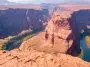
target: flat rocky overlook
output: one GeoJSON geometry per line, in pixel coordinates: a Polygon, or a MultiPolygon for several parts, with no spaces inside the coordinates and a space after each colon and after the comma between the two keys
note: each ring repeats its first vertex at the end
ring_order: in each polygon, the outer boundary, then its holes
{"type": "Polygon", "coordinates": [[[49,66],[54,67],[90,67],[90,64],[80,59],[81,58],[74,57],[67,55],[59,53],[57,54],[49,54],[44,52],[40,52],[35,50],[32,50],[32,49],[28,51],[22,51],[18,49],[16,49],[9,52],[5,51],[0,51],[0,67],[51,67],[49,66]]]}

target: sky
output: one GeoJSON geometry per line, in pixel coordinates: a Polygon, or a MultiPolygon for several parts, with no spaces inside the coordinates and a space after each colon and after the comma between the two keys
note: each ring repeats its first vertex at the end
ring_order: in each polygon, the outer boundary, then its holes
{"type": "Polygon", "coordinates": [[[27,4],[34,4],[47,3],[65,3],[74,4],[72,3],[77,4],[85,4],[83,3],[88,4],[90,4],[90,0],[0,0],[0,4],[12,4],[16,3],[27,4]]]}

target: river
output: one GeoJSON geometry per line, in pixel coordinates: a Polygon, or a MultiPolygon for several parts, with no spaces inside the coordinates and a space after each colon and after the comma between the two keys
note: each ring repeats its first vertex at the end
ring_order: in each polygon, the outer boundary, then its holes
{"type": "Polygon", "coordinates": [[[86,61],[90,62],[90,49],[87,45],[85,38],[84,38],[80,41],[80,45],[83,51],[82,59],[86,61]]]}

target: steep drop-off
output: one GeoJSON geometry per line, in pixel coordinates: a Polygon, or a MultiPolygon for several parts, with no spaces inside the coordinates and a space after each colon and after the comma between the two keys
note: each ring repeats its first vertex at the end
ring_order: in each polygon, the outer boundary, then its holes
{"type": "Polygon", "coordinates": [[[1,10],[0,11],[0,38],[4,38],[10,36],[12,36],[13,34],[13,36],[18,34],[22,32],[24,30],[32,29],[30,30],[32,31],[37,30],[41,30],[45,28],[46,23],[49,16],[48,11],[47,9],[36,10],[34,9],[17,9],[9,8],[11,9],[1,10]]]}

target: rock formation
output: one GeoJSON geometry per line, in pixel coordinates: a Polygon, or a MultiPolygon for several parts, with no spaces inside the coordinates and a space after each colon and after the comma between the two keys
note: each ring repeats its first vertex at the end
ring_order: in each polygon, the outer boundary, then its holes
{"type": "Polygon", "coordinates": [[[36,51],[36,50],[22,51],[18,49],[16,49],[9,52],[7,51],[0,51],[0,67],[90,67],[90,64],[89,63],[82,60],[80,58],[74,57],[68,55],[57,53],[59,54],[50,54],[43,52],[36,51]]]}
{"type": "MultiPolygon", "coordinates": [[[[80,44],[78,40],[77,41],[78,36],[77,37],[75,33],[77,32],[78,33],[78,30],[74,30],[77,28],[76,24],[74,22],[73,23],[71,18],[72,16],[69,12],[63,11],[65,12],[61,12],[57,13],[59,12],[54,12],[54,15],[53,16],[48,23],[48,24],[45,31],[46,31],[45,36],[46,40],[49,44],[48,45],[52,44],[50,45],[52,46],[57,45],[61,45],[59,46],[61,50],[60,51],[60,52],[65,53],[66,53],[70,54],[74,56],[80,53],[80,44]],[[73,29],[74,27],[75,29],[73,29]]],[[[78,35],[80,34],[76,34],[78,35]]]]}
{"type": "MultiPolygon", "coordinates": [[[[52,52],[56,53],[54,52],[58,53],[56,52],[71,54],[69,55],[77,56],[79,55],[81,51],[80,46],[80,30],[82,29],[86,29],[86,26],[89,25],[89,22],[86,23],[84,22],[83,21],[84,25],[79,22],[81,21],[77,18],[80,18],[81,20],[80,15],[84,16],[83,15],[82,13],[84,10],[77,11],[72,13],[73,12],[64,11],[60,11],[56,9],[55,10],[52,17],[51,18],[48,22],[48,24],[46,28],[44,33],[42,33],[37,36],[36,36],[29,40],[25,42],[21,45],[20,49],[22,50],[26,49],[24,50],[30,50],[32,45],[34,46],[32,48],[42,51],[48,52],[52,52]],[[38,42],[37,40],[38,38],[38,42]],[[33,42],[35,43],[32,43],[33,42]]],[[[89,17],[87,14],[88,18],[89,18],[89,17]]],[[[86,20],[88,19],[86,18],[85,18],[86,20]]]]}

